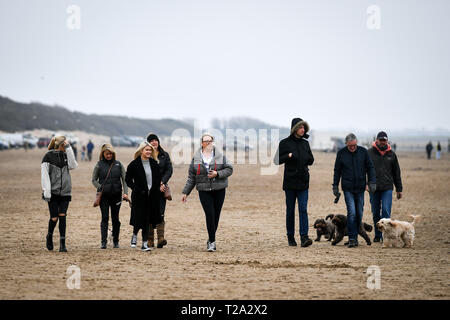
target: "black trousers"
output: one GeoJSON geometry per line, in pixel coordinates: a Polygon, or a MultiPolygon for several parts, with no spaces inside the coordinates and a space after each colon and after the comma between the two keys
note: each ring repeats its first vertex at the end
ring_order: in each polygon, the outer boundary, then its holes
{"type": "Polygon", "coordinates": [[[220,216],[221,210],[224,202],[225,196],[225,188],[220,190],[212,191],[199,191],[199,198],[205,213],[207,229],[210,242],[215,242],[215,235],[218,227],[220,216]]]}
{"type": "Polygon", "coordinates": [[[120,211],[122,195],[121,194],[115,195],[107,195],[103,194],[101,199],[100,206],[102,216],[101,225],[101,234],[102,242],[106,242],[107,240],[108,225],[109,219],[109,212],[111,212],[112,226],[113,241],[118,243],[119,239],[120,227],[121,224],[119,220],[119,211],[120,211]]]}

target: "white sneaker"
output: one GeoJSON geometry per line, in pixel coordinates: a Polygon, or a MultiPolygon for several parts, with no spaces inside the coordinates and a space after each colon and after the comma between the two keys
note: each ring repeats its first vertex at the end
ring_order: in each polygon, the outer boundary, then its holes
{"type": "Polygon", "coordinates": [[[209,252],[213,252],[216,251],[216,246],[215,242],[208,242],[208,247],[207,251],[209,252]]]}
{"type": "Polygon", "coordinates": [[[136,248],[137,240],[137,235],[133,234],[131,240],[131,248],[136,248]]]}
{"type": "Polygon", "coordinates": [[[143,251],[150,251],[153,249],[150,247],[148,247],[148,243],[147,242],[143,242],[141,249],[143,251]]]}

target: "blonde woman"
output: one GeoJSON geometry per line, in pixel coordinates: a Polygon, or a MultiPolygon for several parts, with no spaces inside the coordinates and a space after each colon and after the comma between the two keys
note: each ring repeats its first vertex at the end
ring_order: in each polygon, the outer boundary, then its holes
{"type": "Polygon", "coordinates": [[[41,166],[41,174],[42,196],[44,200],[48,202],[50,217],[48,227],[48,232],[46,238],[46,245],[48,250],[53,250],[53,232],[59,219],[60,247],[59,252],[67,252],[65,244],[66,222],[67,209],[71,200],[71,177],[69,171],[76,168],[78,164],[75,159],[74,153],[70,145],[64,136],[57,136],[52,138],[48,146],[48,151],[43,158],[41,166]]]}
{"type": "Polygon", "coordinates": [[[100,207],[102,218],[100,227],[101,229],[101,249],[106,249],[107,245],[107,240],[109,213],[111,207],[111,210],[113,244],[114,248],[119,248],[119,240],[120,226],[119,213],[122,199],[128,200],[128,188],[125,181],[125,176],[126,174],[124,166],[116,159],[116,153],[112,145],[108,144],[102,144],[99,160],[94,168],[92,176],[92,183],[97,188],[97,192],[102,190],[102,195],[100,203],[100,207]]]}
{"type": "Polygon", "coordinates": [[[198,191],[200,200],[205,214],[208,233],[207,250],[209,252],[216,251],[216,232],[218,227],[221,210],[225,199],[225,191],[228,186],[228,177],[232,175],[233,169],[231,162],[214,147],[214,137],[209,134],[203,134],[201,138],[201,148],[195,153],[188,171],[188,178],[185,186],[183,190],[182,202],[186,203],[188,196],[195,186],[198,191]]]}
{"type": "Polygon", "coordinates": [[[149,224],[156,225],[162,222],[162,218],[160,212],[160,199],[161,193],[160,191],[161,177],[155,154],[155,149],[146,141],[141,143],[134,156],[134,160],[128,165],[125,179],[127,184],[132,190],[131,198],[132,204],[130,223],[133,227],[133,233],[131,241],[131,247],[135,249],[137,241],[137,233],[142,229],[142,251],[150,251],[151,247],[148,246],[149,224]]]}

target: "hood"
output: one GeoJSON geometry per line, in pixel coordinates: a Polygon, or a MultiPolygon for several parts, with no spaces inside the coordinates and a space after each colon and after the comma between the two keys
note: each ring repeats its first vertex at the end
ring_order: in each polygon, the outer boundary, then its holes
{"type": "Polygon", "coordinates": [[[373,142],[372,145],[374,148],[375,149],[383,156],[388,152],[392,150],[390,144],[387,144],[387,149],[383,151],[379,149],[379,148],[376,143],[377,142],[373,142]]]}
{"type": "Polygon", "coordinates": [[[301,125],[303,125],[305,130],[305,133],[303,137],[307,139],[310,136],[306,133],[310,130],[309,125],[307,122],[300,118],[293,118],[291,122],[291,129],[290,134],[293,135],[298,129],[301,125]]]}

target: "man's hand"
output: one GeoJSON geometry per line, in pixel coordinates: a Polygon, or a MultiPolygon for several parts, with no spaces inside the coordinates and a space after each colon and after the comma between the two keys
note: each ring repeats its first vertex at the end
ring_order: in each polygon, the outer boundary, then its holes
{"type": "Polygon", "coordinates": [[[403,196],[402,197],[402,192],[397,192],[397,199],[401,199],[403,196]]]}
{"type": "Polygon", "coordinates": [[[332,188],[333,194],[336,198],[337,197],[340,195],[338,186],[337,185],[333,185],[332,188]]]}
{"type": "Polygon", "coordinates": [[[369,183],[369,193],[374,193],[376,190],[376,183],[369,183]]]}
{"type": "Polygon", "coordinates": [[[182,198],[182,202],[185,203],[187,202],[187,195],[185,194],[183,194],[182,198]]]}
{"type": "Polygon", "coordinates": [[[165,184],[161,183],[160,188],[160,192],[165,192],[166,191],[166,187],[165,184]]]}

